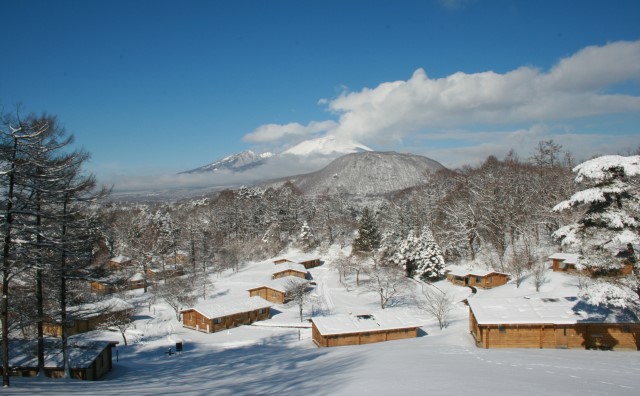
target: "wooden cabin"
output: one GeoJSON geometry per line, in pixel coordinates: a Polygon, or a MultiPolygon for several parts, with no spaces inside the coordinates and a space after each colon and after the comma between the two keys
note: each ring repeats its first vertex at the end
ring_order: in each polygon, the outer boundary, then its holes
{"type": "Polygon", "coordinates": [[[146,279],[144,274],[139,272],[137,272],[128,279],[127,282],[129,290],[132,290],[144,288],[146,285],[146,279]]]}
{"type": "Polygon", "coordinates": [[[274,264],[295,263],[303,265],[307,269],[313,268],[322,265],[320,258],[312,257],[308,257],[304,256],[306,257],[301,257],[281,258],[273,260],[274,264]]]}
{"type": "MultiPolygon", "coordinates": [[[[118,298],[112,298],[110,299],[68,308],[67,313],[68,324],[67,327],[67,335],[69,336],[94,330],[98,328],[112,317],[119,315],[130,314],[133,309],[132,305],[118,298]]],[[[46,320],[43,325],[45,335],[57,337],[62,337],[62,326],[59,319],[55,320],[46,320]]]]}
{"type": "Polygon", "coordinates": [[[277,266],[275,271],[272,275],[272,279],[282,278],[287,276],[291,276],[298,277],[303,279],[307,279],[307,270],[302,264],[294,263],[287,262],[287,263],[277,266]]]}
{"type": "Polygon", "coordinates": [[[283,304],[291,300],[287,294],[287,288],[291,282],[305,282],[304,280],[296,276],[285,276],[285,277],[274,279],[262,285],[249,289],[248,290],[251,297],[257,296],[274,303],[283,304]]]}
{"type": "Polygon", "coordinates": [[[155,265],[156,264],[147,266],[145,274],[148,281],[155,283],[159,281],[164,279],[168,279],[184,275],[184,271],[182,265],[177,265],[167,264],[163,266],[155,265]]]}
{"type": "Polygon", "coordinates": [[[251,297],[247,298],[223,301],[212,300],[199,304],[192,308],[181,310],[183,326],[189,328],[208,333],[211,333],[270,318],[270,309],[272,304],[259,297],[251,297]]]}
{"type": "Polygon", "coordinates": [[[638,350],[640,346],[640,323],[632,312],[593,306],[575,297],[543,298],[485,298],[475,297],[468,299],[470,312],[469,319],[469,328],[477,346],[483,348],[563,348],[630,350],[638,350]]]}
{"type": "Polygon", "coordinates": [[[132,262],[131,258],[121,255],[119,255],[108,260],[106,264],[107,268],[111,270],[115,270],[118,271],[123,270],[131,266],[132,262]]]}
{"type": "Polygon", "coordinates": [[[503,285],[507,283],[509,278],[508,274],[490,270],[473,270],[467,269],[457,266],[448,266],[445,270],[447,280],[456,285],[476,287],[487,289],[503,285]]]}
{"type": "MultiPolygon", "coordinates": [[[[119,342],[101,341],[76,341],[70,343],[68,347],[71,379],[98,380],[113,368],[112,358],[112,349],[119,342]]],[[[37,340],[10,340],[9,361],[12,376],[27,377],[33,377],[38,375],[38,366],[37,357],[34,352],[37,348],[37,340]]],[[[45,340],[45,376],[53,378],[63,378],[64,370],[61,341],[45,340]]],[[[0,374],[3,368],[0,364],[0,374]]],[[[0,355],[0,363],[2,359],[0,355]]]]}
{"type": "Polygon", "coordinates": [[[344,314],[329,316],[316,317],[312,318],[312,338],[315,344],[321,347],[327,347],[365,344],[417,337],[417,330],[420,326],[415,319],[405,314],[387,311],[375,312],[377,313],[358,315],[348,315],[344,314]]]}
{"type": "Polygon", "coordinates": [[[92,293],[106,294],[114,292],[118,290],[117,286],[115,283],[102,279],[100,280],[90,280],[90,288],[92,293]]]}
{"type": "Polygon", "coordinates": [[[579,254],[569,253],[555,253],[548,257],[552,262],[552,270],[555,272],[561,271],[564,272],[577,272],[576,266],[579,261],[579,254]]]}

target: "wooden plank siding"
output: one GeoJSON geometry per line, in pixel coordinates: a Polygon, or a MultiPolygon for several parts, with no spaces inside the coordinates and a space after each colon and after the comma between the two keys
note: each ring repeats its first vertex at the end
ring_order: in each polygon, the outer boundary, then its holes
{"type": "Polygon", "coordinates": [[[358,345],[396,340],[417,337],[417,327],[364,332],[354,333],[339,334],[321,335],[316,326],[312,324],[312,337],[315,344],[321,347],[328,347],[352,345],[358,345]]]}
{"type": "Polygon", "coordinates": [[[467,286],[478,287],[482,288],[487,289],[503,285],[508,282],[508,275],[500,273],[492,273],[483,276],[470,274],[465,276],[460,276],[452,274],[448,274],[447,278],[451,283],[462,286],[467,286]]]}
{"type": "Polygon", "coordinates": [[[307,273],[305,272],[298,271],[294,269],[287,269],[285,270],[273,273],[272,278],[272,279],[276,279],[281,278],[288,276],[293,276],[298,277],[304,279],[306,279],[307,273]]]}
{"type": "Polygon", "coordinates": [[[269,307],[246,312],[236,313],[231,315],[214,318],[209,318],[194,309],[186,310],[182,312],[183,326],[203,332],[210,333],[243,325],[252,323],[261,320],[269,319],[270,315],[270,309],[269,307]]]}
{"type": "Polygon", "coordinates": [[[273,289],[267,286],[263,286],[252,289],[250,289],[249,292],[250,297],[258,296],[270,302],[281,304],[283,304],[289,300],[286,297],[286,293],[282,291],[273,289]]]}
{"type": "Polygon", "coordinates": [[[640,323],[605,323],[549,324],[478,324],[472,311],[470,309],[469,327],[478,347],[487,348],[564,348],[597,349],[628,350],[640,350],[640,323]]]}

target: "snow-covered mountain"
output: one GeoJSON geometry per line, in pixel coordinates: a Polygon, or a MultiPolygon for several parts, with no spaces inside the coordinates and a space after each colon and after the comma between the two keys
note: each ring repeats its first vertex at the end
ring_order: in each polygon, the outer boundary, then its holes
{"type": "Polygon", "coordinates": [[[334,156],[359,152],[372,151],[370,148],[355,141],[338,139],[334,136],[326,136],[304,141],[290,148],[281,154],[285,154],[303,156],[315,155],[334,156]]]}
{"type": "Polygon", "coordinates": [[[270,158],[274,156],[274,154],[269,152],[263,153],[256,153],[250,150],[247,150],[224,158],[213,162],[207,165],[180,173],[183,174],[190,174],[211,172],[215,172],[221,170],[228,170],[234,172],[242,172],[262,165],[270,158]]]}
{"type": "Polygon", "coordinates": [[[334,194],[341,191],[351,194],[364,196],[369,195],[379,195],[416,186],[425,182],[430,175],[446,167],[435,161],[423,156],[411,154],[404,154],[393,152],[376,152],[366,151],[364,152],[348,154],[338,158],[321,170],[307,174],[284,178],[266,183],[265,186],[277,186],[287,181],[291,181],[306,195],[334,194]]]}

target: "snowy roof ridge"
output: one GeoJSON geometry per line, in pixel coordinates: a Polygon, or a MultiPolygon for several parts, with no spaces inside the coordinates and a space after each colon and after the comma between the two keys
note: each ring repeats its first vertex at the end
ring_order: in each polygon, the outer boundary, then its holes
{"type": "Polygon", "coordinates": [[[553,260],[562,260],[567,263],[570,264],[576,264],[579,262],[580,254],[572,253],[565,253],[560,252],[552,254],[547,258],[553,260]]]}
{"type": "Polygon", "coordinates": [[[262,287],[266,287],[285,293],[289,282],[295,282],[302,283],[307,281],[299,277],[290,275],[280,278],[274,279],[251,288],[246,290],[254,290],[262,287]]]}
{"type": "Polygon", "coordinates": [[[475,317],[478,324],[484,325],[517,324],[553,324],[568,325],[582,323],[638,323],[637,317],[630,311],[622,309],[617,309],[601,306],[593,305],[582,299],[574,296],[562,297],[554,297],[542,296],[538,298],[533,298],[529,296],[517,298],[468,298],[469,306],[475,317]]]}
{"type": "Polygon", "coordinates": [[[404,312],[395,312],[387,310],[355,315],[344,314],[340,314],[329,316],[314,317],[312,320],[321,335],[356,333],[396,329],[417,328],[423,325],[413,317],[404,312]]]}
{"type": "Polygon", "coordinates": [[[181,310],[181,312],[192,310],[196,311],[210,319],[241,313],[272,307],[274,305],[258,296],[254,296],[252,297],[245,297],[238,299],[233,299],[213,300],[205,301],[195,305],[194,307],[181,310]]]}
{"type": "Polygon", "coordinates": [[[303,265],[298,263],[288,262],[287,262],[282,264],[276,265],[275,269],[273,273],[277,273],[289,270],[292,270],[306,273],[307,271],[306,267],[303,265]]]}
{"type": "Polygon", "coordinates": [[[445,272],[457,276],[468,276],[466,275],[475,276],[485,276],[494,273],[508,275],[507,273],[502,272],[494,270],[489,270],[473,268],[467,268],[460,266],[454,265],[450,265],[445,268],[445,272]]]}

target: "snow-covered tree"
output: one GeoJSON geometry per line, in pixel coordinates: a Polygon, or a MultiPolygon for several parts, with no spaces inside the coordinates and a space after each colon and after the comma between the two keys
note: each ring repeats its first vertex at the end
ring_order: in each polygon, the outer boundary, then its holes
{"type": "Polygon", "coordinates": [[[404,267],[408,277],[416,277],[427,280],[435,280],[441,278],[444,274],[445,261],[442,253],[438,245],[434,239],[431,231],[428,227],[424,227],[420,236],[416,236],[414,232],[410,231],[408,235],[400,244],[396,253],[393,258],[393,262],[404,267]]]}
{"type": "Polygon", "coordinates": [[[614,257],[620,249],[630,243],[637,246],[640,241],[640,195],[633,179],[640,175],[640,156],[630,156],[608,155],[589,160],[573,168],[576,173],[575,182],[585,185],[586,188],[574,194],[568,199],[556,205],[553,210],[557,212],[580,207],[587,209],[577,222],[562,227],[553,234],[567,250],[580,253],[582,257],[578,267],[597,273],[617,272],[623,265],[623,261],[614,257]]]}
{"type": "Polygon", "coordinates": [[[354,241],[352,246],[354,251],[364,251],[369,252],[379,247],[381,238],[374,218],[369,209],[370,208],[365,207],[359,222],[358,235],[354,241]]]}
{"type": "MultiPolygon", "coordinates": [[[[580,254],[581,258],[577,265],[578,269],[586,269],[593,274],[617,274],[625,262],[617,256],[622,248],[628,246],[637,246],[640,241],[640,191],[638,181],[640,174],[640,155],[628,156],[609,155],[596,158],[585,162],[575,167],[576,183],[584,183],[587,188],[576,193],[568,199],[555,206],[553,210],[558,211],[579,207],[586,209],[578,221],[558,229],[553,235],[560,240],[563,246],[580,254]]],[[[594,304],[603,304],[632,309],[636,314],[640,314],[640,275],[636,269],[631,275],[623,276],[586,279],[581,284],[581,295],[594,304]]],[[[635,256],[624,259],[633,263],[637,260],[635,256]]]]}
{"type": "Polygon", "coordinates": [[[304,249],[312,249],[315,245],[315,237],[310,226],[306,220],[301,227],[301,231],[297,239],[304,249]]]}

